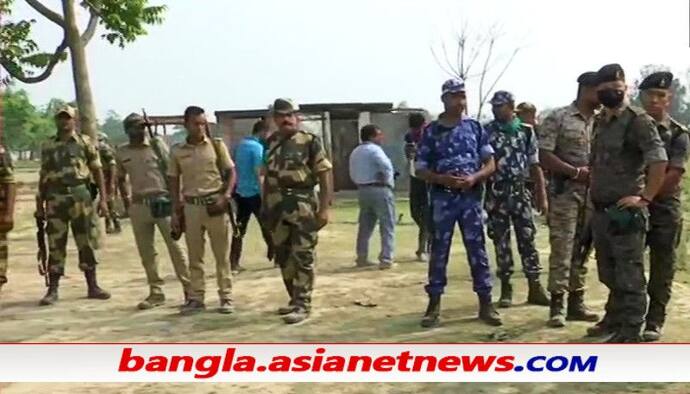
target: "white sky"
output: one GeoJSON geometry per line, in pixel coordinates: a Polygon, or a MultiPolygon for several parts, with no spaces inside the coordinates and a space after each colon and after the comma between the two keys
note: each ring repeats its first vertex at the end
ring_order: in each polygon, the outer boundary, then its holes
{"type": "MultiPolygon", "coordinates": [[[[603,64],[614,62],[622,64],[630,80],[637,76],[640,66],[647,64],[664,64],[684,76],[690,65],[689,3],[685,0],[583,0],[575,1],[529,0],[514,1],[504,0],[352,0],[348,1],[284,0],[151,0],[155,4],[168,4],[165,24],[148,29],[150,33],[123,50],[95,37],[87,49],[92,86],[101,119],[111,108],[122,116],[145,107],[150,114],[178,114],[189,104],[201,105],[211,112],[217,110],[264,108],[278,96],[292,97],[299,102],[407,101],[410,106],[424,107],[434,112],[440,110],[440,86],[447,76],[434,61],[429,48],[467,22],[474,31],[484,31],[490,25],[499,23],[506,34],[499,48],[524,47],[497,87],[514,92],[518,101],[531,101],[540,108],[565,105],[573,98],[576,88],[575,78],[583,71],[598,69],[603,64]]],[[[38,85],[22,85],[37,104],[45,104],[51,97],[74,98],[69,62],[58,66],[50,79],[38,85]]],[[[59,31],[20,0],[16,0],[14,17],[36,17],[35,36],[45,50],[52,50],[59,42],[59,31]]],[[[54,9],[60,11],[59,0],[43,0],[54,9]]],[[[476,98],[470,94],[470,110],[476,109],[476,98]]],[[[469,81],[469,89],[476,89],[477,81],[469,81]]]]}

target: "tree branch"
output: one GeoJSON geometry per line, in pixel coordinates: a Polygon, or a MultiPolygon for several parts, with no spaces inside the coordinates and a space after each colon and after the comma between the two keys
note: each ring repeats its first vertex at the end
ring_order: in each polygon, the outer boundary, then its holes
{"type": "Polygon", "coordinates": [[[94,36],[99,20],[99,15],[94,9],[90,9],[90,18],[87,26],[85,30],[82,34],[80,38],[83,46],[86,46],[94,36]]]}
{"type": "Polygon", "coordinates": [[[31,6],[35,10],[46,18],[53,22],[64,29],[65,25],[64,19],[61,15],[50,9],[43,4],[38,0],[25,0],[27,4],[31,6]]]}
{"type": "Polygon", "coordinates": [[[498,82],[504,74],[521,48],[516,48],[511,55],[509,59],[506,63],[504,67],[498,75],[490,87],[485,98],[483,99],[486,99],[490,93],[495,87],[498,82]]]}
{"type": "Polygon", "coordinates": [[[480,79],[479,86],[479,105],[477,117],[478,119],[481,115],[481,111],[487,95],[484,95],[484,90],[483,90],[485,78],[486,77],[487,69],[489,63],[492,55],[493,49],[495,42],[495,38],[492,37],[489,41],[489,47],[488,45],[487,55],[483,67],[480,79]]]}
{"type": "Polygon", "coordinates": [[[60,61],[67,48],[67,44],[66,39],[63,39],[62,43],[57,47],[45,69],[39,76],[28,76],[24,73],[20,71],[16,71],[16,68],[9,62],[5,59],[0,58],[0,64],[11,76],[13,78],[27,84],[31,84],[41,82],[47,79],[51,75],[54,68],[60,61]]]}
{"type": "Polygon", "coordinates": [[[429,46],[436,63],[442,71],[449,75],[451,77],[456,77],[455,73],[451,70],[449,70],[442,64],[433,48],[433,46],[429,46]]]}

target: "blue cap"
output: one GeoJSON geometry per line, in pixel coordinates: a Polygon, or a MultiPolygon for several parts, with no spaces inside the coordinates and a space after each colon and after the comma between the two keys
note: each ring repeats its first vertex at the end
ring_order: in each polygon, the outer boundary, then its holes
{"type": "Polygon", "coordinates": [[[442,86],[442,95],[449,93],[456,93],[465,92],[465,82],[461,79],[448,79],[442,86]]]}
{"type": "Polygon", "coordinates": [[[500,106],[511,103],[514,103],[514,97],[510,92],[504,91],[499,91],[495,92],[490,102],[492,106],[500,106]]]}

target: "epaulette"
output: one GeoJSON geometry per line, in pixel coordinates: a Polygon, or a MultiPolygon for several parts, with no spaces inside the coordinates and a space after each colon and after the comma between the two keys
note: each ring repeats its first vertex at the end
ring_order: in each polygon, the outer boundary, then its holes
{"type": "Polygon", "coordinates": [[[677,128],[684,132],[688,133],[689,131],[687,126],[685,126],[674,119],[672,118],[670,118],[670,123],[677,128]]]}
{"type": "Polygon", "coordinates": [[[635,106],[630,105],[626,108],[635,114],[637,116],[643,115],[647,115],[646,111],[642,108],[635,106]]]}

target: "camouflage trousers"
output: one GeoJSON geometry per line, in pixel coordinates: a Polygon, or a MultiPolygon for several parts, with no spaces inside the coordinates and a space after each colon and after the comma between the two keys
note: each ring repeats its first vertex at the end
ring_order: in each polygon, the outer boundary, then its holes
{"type": "Polygon", "coordinates": [[[418,244],[416,254],[428,253],[431,238],[430,217],[429,197],[428,184],[422,180],[415,177],[410,177],[409,203],[410,213],[412,218],[418,227],[418,244]]]}
{"type": "Polygon", "coordinates": [[[0,232],[0,287],[8,281],[7,277],[8,263],[8,233],[0,232]]]}
{"type": "Polygon", "coordinates": [[[536,229],[533,218],[531,200],[524,184],[516,183],[504,185],[501,191],[496,183],[487,189],[485,207],[488,215],[487,228],[487,233],[494,243],[497,262],[497,277],[503,281],[509,280],[513,273],[514,265],[511,244],[511,221],[517,240],[517,246],[520,255],[525,276],[529,279],[535,279],[539,277],[541,270],[538,253],[535,244],[536,229]]]}
{"type": "Polygon", "coordinates": [[[314,268],[315,256],[315,250],[318,240],[318,232],[316,228],[316,201],[312,198],[304,198],[292,196],[284,196],[281,208],[272,210],[273,218],[269,227],[275,250],[275,261],[281,268],[282,278],[290,299],[290,304],[304,309],[308,312],[311,308],[311,301],[315,278],[314,268]]]}
{"type": "Polygon", "coordinates": [[[95,215],[93,211],[94,208],[87,186],[74,187],[71,194],[53,194],[48,196],[46,203],[46,216],[47,222],[46,233],[48,238],[49,252],[49,271],[60,275],[64,275],[66,256],[66,247],[70,227],[78,250],[79,260],[79,268],[84,271],[93,270],[97,264],[94,249],[93,228],[95,215]]]}
{"type": "Polygon", "coordinates": [[[604,210],[595,210],[592,220],[592,225],[598,270],[599,279],[610,291],[609,299],[606,305],[606,315],[612,325],[619,326],[622,334],[629,336],[635,336],[639,335],[647,310],[646,280],[644,270],[643,257],[645,245],[646,228],[635,229],[622,232],[615,228],[615,224],[604,210]]]}
{"type": "Polygon", "coordinates": [[[440,191],[432,189],[430,194],[433,213],[433,234],[428,274],[428,283],[424,288],[429,295],[438,295],[442,294],[447,283],[447,267],[452,239],[455,225],[459,224],[470,267],[473,283],[473,290],[480,296],[486,296],[491,293],[492,285],[491,273],[485,246],[482,215],[482,207],[480,199],[477,193],[464,193],[440,191]]]}
{"type": "Polygon", "coordinates": [[[666,307],[671,297],[672,287],[676,264],[676,250],[679,245],[682,226],[682,215],[680,198],[676,195],[653,201],[649,208],[650,214],[650,228],[647,234],[647,242],[650,252],[650,265],[648,289],[649,299],[649,308],[647,318],[647,322],[659,327],[664,325],[666,314],[666,307]]]}
{"type": "Polygon", "coordinates": [[[573,257],[578,231],[578,215],[583,214],[582,210],[585,209],[586,187],[569,181],[563,193],[549,192],[549,206],[548,219],[550,248],[549,265],[548,292],[555,294],[585,290],[587,268],[583,261],[574,262],[573,257]]]}

